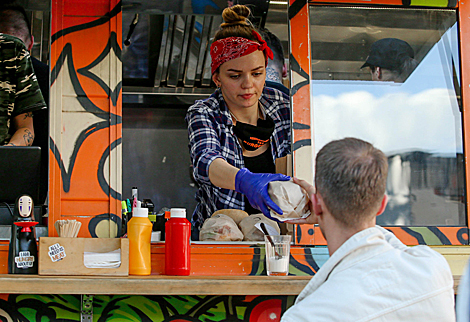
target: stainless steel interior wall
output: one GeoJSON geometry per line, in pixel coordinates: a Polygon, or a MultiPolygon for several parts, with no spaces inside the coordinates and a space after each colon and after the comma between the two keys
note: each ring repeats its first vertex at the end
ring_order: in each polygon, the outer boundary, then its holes
{"type": "Polygon", "coordinates": [[[122,191],[123,198],[131,198],[131,187],[137,186],[139,190],[139,199],[152,199],[156,211],[164,207],[182,207],[187,209],[187,213],[192,213],[196,204],[194,196],[197,189],[192,179],[191,164],[189,154],[187,128],[184,118],[186,112],[186,108],[160,108],[128,107],[123,108],[122,162],[123,166],[122,191]]]}

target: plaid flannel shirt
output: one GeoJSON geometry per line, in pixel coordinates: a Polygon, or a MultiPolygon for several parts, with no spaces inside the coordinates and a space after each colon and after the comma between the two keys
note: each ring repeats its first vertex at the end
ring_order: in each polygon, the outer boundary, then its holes
{"type": "MultiPolygon", "coordinates": [[[[216,187],[209,180],[209,167],[214,159],[221,158],[237,168],[244,168],[244,162],[242,148],[233,132],[233,125],[231,116],[220,91],[216,90],[208,99],[196,101],[188,110],[186,116],[188,127],[190,153],[193,167],[193,175],[199,186],[196,196],[197,204],[192,217],[192,224],[199,230],[206,218],[210,217],[212,213],[220,209],[245,209],[244,195],[233,190],[216,187]]],[[[270,139],[270,143],[273,161],[277,158],[283,157],[291,152],[291,119],[289,97],[278,90],[265,87],[259,101],[266,114],[272,118],[275,124],[275,129],[270,139]]]]}

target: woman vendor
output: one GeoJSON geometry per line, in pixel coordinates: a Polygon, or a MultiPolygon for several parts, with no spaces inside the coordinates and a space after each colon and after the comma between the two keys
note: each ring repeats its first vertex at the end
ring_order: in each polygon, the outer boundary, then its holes
{"type": "Polygon", "coordinates": [[[272,181],[288,181],[290,177],[280,174],[275,174],[275,159],[283,157],[290,153],[290,120],[289,97],[280,91],[265,86],[267,58],[272,58],[272,52],[247,18],[251,12],[246,6],[236,5],[223,11],[222,16],[224,20],[215,36],[210,49],[212,78],[218,89],[207,99],[198,101],[188,109],[186,120],[188,125],[190,153],[194,170],[193,174],[200,187],[195,197],[198,203],[193,214],[192,221],[196,236],[206,218],[219,209],[241,209],[251,214],[263,212],[269,218],[269,207],[282,215],[281,209],[268,197],[268,184],[272,181]]]}

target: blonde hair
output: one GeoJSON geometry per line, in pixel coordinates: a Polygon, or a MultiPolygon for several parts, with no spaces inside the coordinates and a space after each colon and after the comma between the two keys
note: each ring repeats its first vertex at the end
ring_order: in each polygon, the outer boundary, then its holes
{"type": "Polygon", "coordinates": [[[243,5],[235,5],[229,8],[225,8],[222,13],[222,17],[225,22],[220,25],[220,29],[215,33],[214,37],[214,41],[230,37],[242,37],[250,40],[257,41],[256,37],[253,35],[252,31],[255,30],[253,26],[248,18],[250,16],[251,12],[249,8],[243,5]]]}

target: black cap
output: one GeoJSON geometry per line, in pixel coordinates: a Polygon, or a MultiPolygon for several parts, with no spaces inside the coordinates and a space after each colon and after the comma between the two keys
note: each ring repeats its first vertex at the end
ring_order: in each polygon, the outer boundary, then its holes
{"type": "Polygon", "coordinates": [[[373,66],[380,67],[391,70],[399,70],[405,59],[410,58],[414,58],[414,51],[410,45],[406,42],[402,40],[394,38],[385,38],[377,41],[372,44],[369,55],[364,63],[361,68],[368,66],[373,66]]]}

